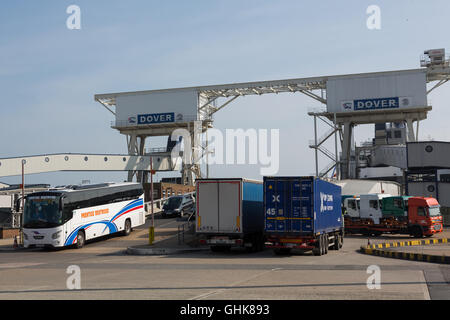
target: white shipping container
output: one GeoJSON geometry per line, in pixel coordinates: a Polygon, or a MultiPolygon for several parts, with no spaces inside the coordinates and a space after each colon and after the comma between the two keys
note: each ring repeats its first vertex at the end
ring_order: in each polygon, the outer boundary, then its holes
{"type": "Polygon", "coordinates": [[[12,195],[0,195],[0,208],[12,208],[12,195]]]}
{"type": "Polygon", "coordinates": [[[197,183],[197,212],[199,216],[197,223],[197,232],[206,233],[240,233],[241,229],[239,225],[240,214],[242,210],[241,205],[241,181],[237,180],[219,180],[215,181],[204,181],[197,183]]]}
{"type": "Polygon", "coordinates": [[[395,182],[391,181],[360,180],[346,179],[347,180],[330,181],[333,183],[342,187],[342,195],[359,195],[363,194],[384,193],[391,194],[392,196],[396,196],[401,195],[401,185],[395,182]]]}
{"type": "Polygon", "coordinates": [[[412,70],[343,76],[330,78],[327,82],[327,111],[331,113],[380,110],[387,109],[398,109],[423,107],[427,106],[426,86],[426,69],[417,69],[412,70]]]}

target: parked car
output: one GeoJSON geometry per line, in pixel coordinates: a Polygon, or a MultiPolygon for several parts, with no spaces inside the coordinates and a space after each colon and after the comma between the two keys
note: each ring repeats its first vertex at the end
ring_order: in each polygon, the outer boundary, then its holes
{"type": "Polygon", "coordinates": [[[176,196],[172,196],[164,203],[163,208],[162,215],[163,217],[172,216],[178,216],[183,217],[187,215],[191,215],[194,209],[194,201],[192,195],[180,195],[176,196]]]}

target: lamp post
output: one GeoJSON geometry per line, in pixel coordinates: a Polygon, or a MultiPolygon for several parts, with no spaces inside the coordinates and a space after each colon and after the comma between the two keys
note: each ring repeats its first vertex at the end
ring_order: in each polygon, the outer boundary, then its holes
{"type": "Polygon", "coordinates": [[[150,190],[151,196],[150,194],[151,206],[151,216],[152,220],[151,225],[149,229],[149,245],[152,245],[154,241],[154,197],[153,192],[154,194],[153,183],[153,174],[155,173],[153,169],[152,162],[152,157],[150,157],[150,190]]]}

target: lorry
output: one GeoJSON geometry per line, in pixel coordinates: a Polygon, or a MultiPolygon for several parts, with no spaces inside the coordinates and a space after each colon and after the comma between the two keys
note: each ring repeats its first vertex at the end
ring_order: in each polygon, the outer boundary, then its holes
{"type": "Polygon", "coordinates": [[[259,251],[264,249],[264,222],[263,199],[263,186],[262,181],[257,181],[241,178],[225,178],[213,179],[196,179],[196,234],[200,243],[209,245],[212,251],[224,251],[236,247],[244,248],[248,251],[259,251]]]}
{"type": "Polygon", "coordinates": [[[387,197],[382,200],[382,213],[383,217],[394,217],[400,220],[406,220],[408,215],[408,200],[412,196],[393,196],[391,197],[387,197]]]}
{"type": "MultiPolygon", "coordinates": [[[[345,217],[345,233],[356,233],[366,235],[378,236],[384,233],[397,234],[407,234],[417,238],[425,236],[430,237],[443,231],[443,225],[442,216],[440,212],[440,206],[438,202],[435,198],[427,197],[407,197],[406,199],[401,197],[388,197],[383,199],[382,204],[383,208],[382,215],[377,221],[366,215],[359,218],[355,218],[345,217]],[[394,200],[400,206],[393,211],[394,200]]],[[[364,207],[361,206],[361,212],[364,207]]]]}
{"type": "Polygon", "coordinates": [[[360,198],[355,196],[351,197],[347,197],[344,199],[342,199],[343,204],[342,205],[342,211],[344,216],[348,216],[350,218],[360,218],[360,212],[359,214],[360,208],[360,198]]]}
{"type": "Polygon", "coordinates": [[[361,194],[360,197],[360,211],[359,209],[360,218],[368,218],[373,220],[375,224],[379,224],[380,220],[382,216],[382,199],[392,196],[389,194],[361,194]]]}
{"type": "Polygon", "coordinates": [[[343,245],[344,229],[341,205],[341,187],[323,180],[310,176],[302,177],[264,177],[264,201],[265,223],[266,247],[273,249],[275,254],[287,254],[293,249],[299,249],[303,251],[309,251],[318,256],[328,253],[329,248],[336,250],[341,249],[343,245]]]}

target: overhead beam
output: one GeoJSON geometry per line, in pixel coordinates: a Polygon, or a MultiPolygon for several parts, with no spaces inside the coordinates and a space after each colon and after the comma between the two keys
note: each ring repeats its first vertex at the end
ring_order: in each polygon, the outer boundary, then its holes
{"type": "Polygon", "coordinates": [[[157,171],[169,171],[178,170],[174,167],[177,159],[172,159],[170,155],[147,156],[137,155],[130,155],[88,154],[80,154],[65,153],[57,154],[6,158],[0,159],[0,177],[21,175],[22,171],[22,162],[24,161],[25,174],[33,174],[58,171],[138,171],[142,170],[146,171],[150,170],[150,158],[153,158],[153,169],[157,171]]]}

